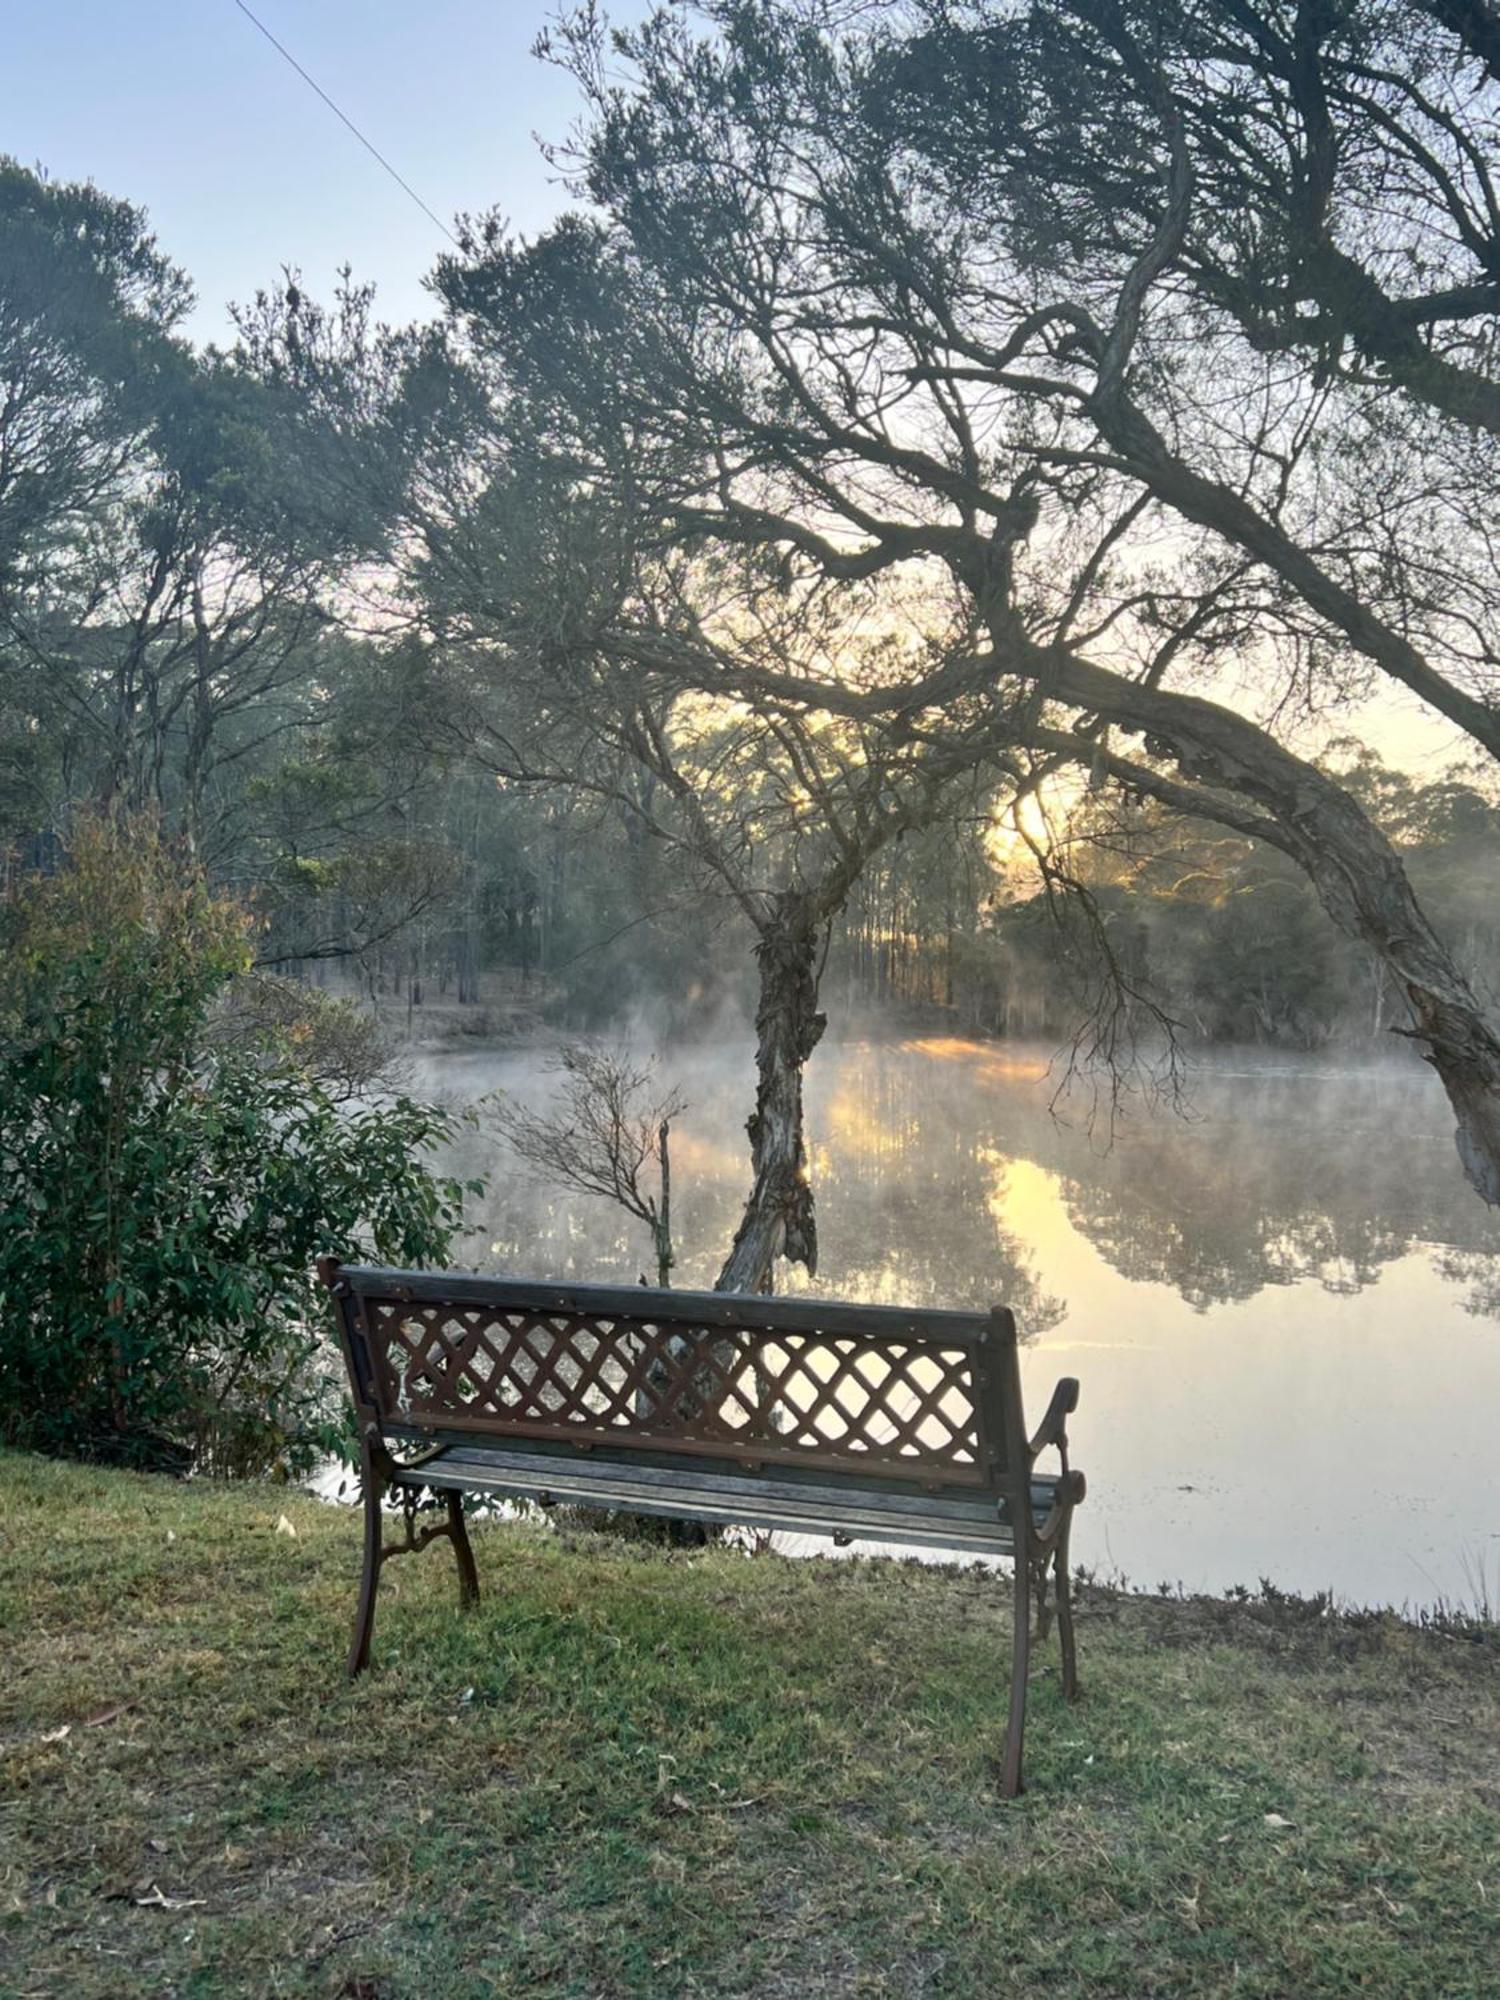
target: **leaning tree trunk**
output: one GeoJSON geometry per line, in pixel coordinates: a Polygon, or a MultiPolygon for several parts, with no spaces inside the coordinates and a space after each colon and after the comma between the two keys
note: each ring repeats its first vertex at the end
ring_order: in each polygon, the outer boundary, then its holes
{"type": "Polygon", "coordinates": [[[1457,1120],[1456,1142],[1467,1179],[1490,1205],[1500,1205],[1500,1042],[1479,1015],[1471,993],[1465,988],[1456,1003],[1414,982],[1406,988],[1416,1026],[1409,1032],[1427,1045],[1427,1059],[1440,1076],[1457,1120]]]}
{"type": "Polygon", "coordinates": [[[1288,850],[1296,853],[1330,916],[1342,931],[1372,947],[1408,1002],[1412,1026],[1396,1030],[1416,1042],[1441,1081],[1456,1119],[1455,1141],[1466,1179],[1488,1204],[1500,1206],[1500,1033],[1454,957],[1426,919],[1395,848],[1340,788],[1319,786],[1294,825],[1288,850]]]}
{"type": "Polygon", "coordinates": [[[1416,1042],[1439,1077],[1456,1119],[1455,1143],[1466,1178],[1487,1203],[1500,1206],[1500,1037],[1471,985],[1427,921],[1412,892],[1398,857],[1378,831],[1366,823],[1363,854],[1321,836],[1333,831],[1321,815],[1301,831],[1313,835],[1299,856],[1326,910],[1345,933],[1372,946],[1408,1002],[1412,1026],[1394,1030],[1416,1042]]]}
{"type": "Polygon", "coordinates": [[[1318,775],[1301,785],[1297,810],[1282,823],[1284,849],[1300,861],[1324,907],[1342,932],[1374,949],[1408,1002],[1412,1026],[1398,1030],[1417,1042],[1442,1083],[1456,1119],[1456,1145],[1467,1180],[1488,1204],[1500,1205],[1500,1034],[1456,961],[1431,926],[1412,889],[1400,857],[1386,837],[1341,788],[1318,775]]]}
{"type": "Polygon", "coordinates": [[[1457,1121],[1456,1144],[1465,1175],[1486,1202],[1500,1206],[1500,1031],[1416,899],[1397,850],[1351,795],[1327,774],[1283,748],[1251,721],[1202,698],[1125,682],[1113,673],[1059,652],[1049,656],[1051,692],[1146,735],[1148,749],[1173,756],[1191,787],[1182,792],[1143,766],[1104,755],[1106,767],[1122,780],[1180,809],[1194,811],[1267,840],[1300,864],[1333,922],[1345,935],[1370,947],[1408,1003],[1412,1026],[1401,1031],[1417,1042],[1441,1080],[1457,1121]],[[1214,788],[1226,788],[1260,810],[1254,821],[1214,800],[1214,788]]]}
{"type": "Polygon", "coordinates": [[[752,1155],[753,1184],[732,1248],[715,1284],[718,1290],[754,1293],[767,1285],[779,1255],[804,1265],[810,1274],[816,1272],[817,1246],[813,1196],[807,1173],[803,1101],[803,1070],[825,1029],[827,1017],[818,1010],[818,960],[822,923],[813,898],[804,891],[781,891],[774,898],[756,949],[760,988],[756,1019],[758,1080],[755,1109],[747,1123],[752,1155]]]}

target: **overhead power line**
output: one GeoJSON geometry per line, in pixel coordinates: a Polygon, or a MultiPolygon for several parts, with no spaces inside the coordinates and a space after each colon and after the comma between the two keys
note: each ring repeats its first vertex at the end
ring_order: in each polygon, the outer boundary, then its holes
{"type": "Polygon", "coordinates": [[[243,0],[233,2],[260,33],[307,84],[416,205],[457,248],[462,248],[450,229],[352,120],[317,82],[243,0]]]}

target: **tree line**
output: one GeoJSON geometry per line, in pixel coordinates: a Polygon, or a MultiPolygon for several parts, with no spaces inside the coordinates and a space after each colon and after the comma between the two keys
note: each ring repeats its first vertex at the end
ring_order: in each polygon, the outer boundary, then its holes
{"type": "Polygon", "coordinates": [[[1314,1038],[1359,1015],[1410,1037],[1448,1093],[1465,1172],[1486,1201],[1500,1200],[1500,1045],[1482,881],[1493,835],[1496,579],[1492,550],[1500,204],[1494,183],[1496,55],[1485,12],[1432,0],[1037,0],[893,0],[848,11],[818,0],[708,0],[611,36],[587,7],[550,30],[538,52],[572,73],[585,115],[559,165],[580,205],[532,243],[475,214],[432,274],[436,319],[391,330],[347,278],[326,304],[288,277],[241,309],[230,348],[195,352],[180,336],[188,289],[128,204],[5,169],[0,247],[0,807],[15,838],[62,831],[73,802],[154,806],[222,883],[258,900],[265,959],[301,965],[336,956],[469,991],[486,961],[618,999],[611,966],[643,965],[659,990],[699,996],[748,975],[757,1034],[749,1199],[721,1281],[753,1288],[782,1256],[816,1267],[800,1088],[834,995],[917,986],[1004,1029],[1082,1012],[1087,1052],[1116,1068],[1182,1017],[1200,1032],[1314,1038]],[[1478,764],[1402,807],[1369,758],[1307,754],[1377,689],[1423,704],[1478,764]],[[1025,841],[1041,890],[996,900],[993,826],[1042,816],[1025,841]]]}
{"type": "MultiPolygon", "coordinates": [[[[1402,997],[1380,955],[1329,926],[1305,874],[1264,843],[1145,807],[1087,799],[1046,836],[1063,848],[1132,985],[1159,998],[1184,1043],[1244,1043],[1310,1049],[1333,1043],[1394,1055],[1391,1030],[1404,1024],[1402,997]]],[[[1080,913],[1055,907],[1038,888],[1028,848],[1001,822],[1005,854],[997,854],[993,822],[929,834],[867,873],[832,944],[826,979],[846,1018],[895,1013],[909,1024],[947,1020],[969,1032],[1066,1041],[1087,1013],[1092,940],[1080,913]]],[[[1475,761],[1423,782],[1388,766],[1370,750],[1346,740],[1331,747],[1329,765],[1390,839],[1425,908],[1453,942],[1459,967],[1478,992],[1500,985],[1500,922],[1492,887],[1500,873],[1500,807],[1491,775],[1475,761]]]]}

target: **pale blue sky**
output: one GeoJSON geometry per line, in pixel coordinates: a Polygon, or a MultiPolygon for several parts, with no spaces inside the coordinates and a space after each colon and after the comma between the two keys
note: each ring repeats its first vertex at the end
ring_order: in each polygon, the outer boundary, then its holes
{"type": "MultiPolygon", "coordinates": [[[[61,179],[88,179],[147,208],[162,246],[192,277],[200,298],[190,329],[199,340],[222,339],[231,331],[226,308],[294,265],[311,291],[325,296],[342,261],[376,285],[379,316],[398,323],[429,310],[421,282],[446,240],[230,0],[18,0],[4,26],[0,149],[61,179]]],[[[501,209],[520,232],[534,233],[567,203],[532,134],[563,139],[579,110],[572,83],[528,53],[555,0],[248,0],[255,12],[444,222],[460,210],[501,209]]],[[[1392,760],[1433,770],[1465,746],[1410,699],[1387,696],[1363,707],[1355,725],[1392,760]]],[[[645,14],[648,0],[609,0],[610,18],[632,22],[645,14]]]]}
{"type": "MultiPolygon", "coordinates": [[[[348,259],[359,277],[376,281],[381,315],[399,321],[426,310],[421,283],[445,239],[229,0],[21,0],[7,11],[0,68],[4,99],[0,149],[63,180],[86,179],[147,208],[163,248],[191,274],[201,299],[191,330],[201,339],[224,337],[227,300],[248,297],[286,262],[299,267],[311,291],[326,294],[336,265],[348,259]]],[[[566,201],[531,136],[564,137],[578,108],[570,81],[530,58],[529,47],[554,8],[547,0],[252,0],[254,11],[445,222],[458,210],[500,206],[523,232],[540,228],[566,201]]],[[[644,5],[612,5],[611,18],[637,19],[644,5]]]]}

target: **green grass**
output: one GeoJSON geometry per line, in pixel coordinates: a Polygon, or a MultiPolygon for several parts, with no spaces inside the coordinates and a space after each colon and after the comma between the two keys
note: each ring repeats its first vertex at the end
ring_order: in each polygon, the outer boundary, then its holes
{"type": "Polygon", "coordinates": [[[0,1455],[0,1990],[8,1996],[350,1996],[350,2000],[480,2000],[480,1996],[862,1995],[1235,1996],[1407,1995],[1446,2000],[1500,1993],[1500,1652],[1481,1640],[1313,1617],[1295,1605],[1157,1601],[1086,1591],[1080,1627],[1084,1701],[1065,1707],[1049,1647],[1033,1683],[1026,1798],[1008,1805],[996,1793],[1011,1612],[1004,1586],[976,1571],[655,1550],[601,1535],[498,1523],[475,1534],[486,1602],[462,1619],[444,1546],[388,1568],[371,1673],[351,1689],[341,1669],[359,1562],[353,1515],[263,1487],[214,1489],[0,1455]]]}

